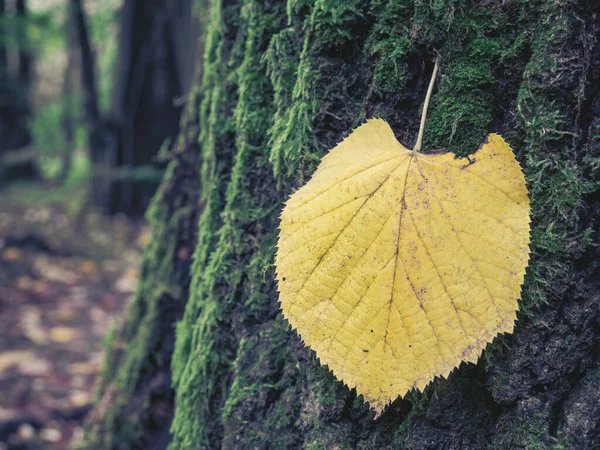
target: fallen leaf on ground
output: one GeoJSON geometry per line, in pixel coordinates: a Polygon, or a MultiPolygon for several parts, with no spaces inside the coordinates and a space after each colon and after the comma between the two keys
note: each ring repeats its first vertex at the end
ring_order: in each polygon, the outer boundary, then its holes
{"type": "Polygon", "coordinates": [[[74,308],[69,305],[61,305],[57,311],[56,315],[58,320],[64,322],[70,322],[74,320],[76,312],[74,308]]]}
{"type": "Polygon", "coordinates": [[[32,307],[28,307],[23,310],[20,326],[25,336],[36,344],[43,344],[47,342],[48,338],[46,331],[43,326],[41,320],[41,314],[38,308],[32,307]]]}
{"type": "Polygon", "coordinates": [[[39,376],[47,374],[51,372],[53,368],[53,366],[51,362],[47,360],[34,357],[26,361],[21,362],[19,365],[19,372],[24,375],[35,376],[39,376]]]}
{"type": "Polygon", "coordinates": [[[152,235],[152,230],[148,227],[146,227],[138,236],[136,239],[135,243],[136,247],[140,248],[141,249],[145,248],[147,244],[151,241],[152,235]]]}
{"type": "Polygon", "coordinates": [[[51,340],[55,342],[64,343],[72,341],[79,336],[79,330],[69,327],[62,326],[58,326],[51,329],[49,334],[51,340]]]}
{"type": "Polygon", "coordinates": [[[9,261],[14,261],[22,259],[23,255],[23,253],[19,249],[11,247],[8,247],[3,250],[1,254],[2,259],[9,261]]]}
{"type": "Polygon", "coordinates": [[[138,284],[139,278],[139,271],[136,267],[132,269],[128,269],[116,282],[115,287],[118,292],[129,293],[135,292],[138,284]]]}
{"type": "Polygon", "coordinates": [[[81,263],[79,267],[79,271],[84,274],[91,275],[96,275],[98,272],[98,267],[96,263],[94,261],[90,260],[86,260],[81,263]]]}
{"type": "Polygon", "coordinates": [[[56,265],[50,258],[41,257],[36,260],[34,266],[38,271],[42,277],[48,280],[69,284],[74,284],[78,279],[77,274],[71,271],[62,268],[56,265]]]}
{"type": "Polygon", "coordinates": [[[86,391],[79,390],[71,393],[69,397],[69,401],[73,406],[77,407],[84,406],[91,403],[92,395],[86,391]]]}
{"type": "Polygon", "coordinates": [[[6,370],[11,367],[19,366],[35,358],[35,354],[30,351],[9,351],[0,353],[0,374],[6,370]]]}
{"type": "Polygon", "coordinates": [[[90,361],[86,362],[81,362],[73,363],[69,364],[67,370],[69,374],[74,375],[87,375],[96,373],[100,370],[101,364],[97,361],[90,361]]]}
{"type": "Polygon", "coordinates": [[[24,423],[19,426],[16,433],[19,437],[20,438],[24,440],[28,440],[32,439],[35,435],[36,432],[34,428],[30,424],[24,423]]]}
{"type": "Polygon", "coordinates": [[[33,281],[30,277],[26,276],[20,276],[15,282],[15,286],[17,289],[24,290],[28,290],[32,288],[33,286],[33,281]]]}
{"type": "Polygon", "coordinates": [[[47,280],[35,280],[32,285],[32,289],[35,293],[45,295],[43,294],[48,294],[50,286],[47,280]]]}
{"type": "Polygon", "coordinates": [[[62,434],[59,429],[53,428],[45,428],[40,431],[40,438],[45,441],[50,442],[56,442],[60,440],[62,435],[62,434]]]}

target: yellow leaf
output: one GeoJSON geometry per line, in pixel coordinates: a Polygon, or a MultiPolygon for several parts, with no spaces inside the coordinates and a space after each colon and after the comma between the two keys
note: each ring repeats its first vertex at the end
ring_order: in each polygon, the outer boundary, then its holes
{"type": "Polygon", "coordinates": [[[396,139],[385,120],[374,119],[361,126],[326,155],[311,180],[290,197],[282,213],[276,263],[281,306],[284,315],[306,343],[340,380],[358,392],[379,413],[389,403],[413,388],[421,390],[436,376],[446,376],[463,361],[476,362],[482,350],[497,334],[512,332],[529,253],[529,204],[524,176],[508,144],[498,135],[492,134],[471,159],[455,159],[454,154],[423,154],[407,150],[396,139]]]}
{"type": "Polygon", "coordinates": [[[87,375],[94,374],[100,371],[101,367],[101,364],[99,364],[95,361],[88,361],[86,362],[80,362],[70,363],[67,369],[68,373],[74,375],[87,375]]]}
{"type": "Polygon", "coordinates": [[[19,260],[22,259],[22,252],[18,248],[8,247],[2,251],[2,258],[6,260],[13,261],[19,260]]]}
{"type": "Polygon", "coordinates": [[[70,342],[77,338],[78,338],[79,334],[78,330],[74,328],[62,326],[58,326],[50,329],[50,339],[55,342],[61,343],[65,343],[70,342]]]}
{"type": "Polygon", "coordinates": [[[35,359],[35,354],[30,351],[9,351],[0,353],[0,374],[5,371],[9,368],[15,366],[21,366],[35,359]]]}
{"type": "Polygon", "coordinates": [[[152,238],[152,230],[149,228],[144,228],[137,237],[135,241],[135,245],[139,248],[142,249],[146,247],[151,240],[152,238]]]}
{"type": "Polygon", "coordinates": [[[84,406],[90,404],[92,399],[92,395],[89,392],[81,390],[77,390],[72,392],[69,396],[69,401],[72,406],[79,407],[84,406]]]}
{"type": "Polygon", "coordinates": [[[94,261],[90,260],[85,260],[80,264],[79,269],[80,272],[89,275],[94,275],[98,273],[98,267],[97,265],[94,261]]]}

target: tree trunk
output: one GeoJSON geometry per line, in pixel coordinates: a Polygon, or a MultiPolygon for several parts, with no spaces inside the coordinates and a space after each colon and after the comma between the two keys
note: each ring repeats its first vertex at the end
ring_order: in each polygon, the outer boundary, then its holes
{"type": "Polygon", "coordinates": [[[109,213],[122,212],[137,214],[145,210],[158,184],[156,177],[156,155],[161,147],[175,138],[179,130],[181,93],[189,88],[195,64],[199,24],[191,12],[193,0],[153,0],[149,1],[125,0],[121,10],[115,78],[110,107],[106,114],[99,111],[96,89],[93,54],[90,45],[82,0],[70,0],[71,17],[80,49],[84,115],[89,129],[89,148],[93,164],[92,187],[92,203],[109,213]]]}
{"type": "Polygon", "coordinates": [[[35,178],[39,175],[35,161],[35,153],[29,145],[31,141],[28,124],[31,114],[29,98],[29,93],[32,76],[33,58],[29,48],[28,29],[28,13],[25,0],[17,0],[9,5],[4,0],[0,0],[0,20],[2,24],[0,28],[0,183],[15,179],[35,178]],[[5,44],[11,41],[16,42],[18,46],[15,67],[11,67],[8,49],[5,44]]]}
{"type": "Polygon", "coordinates": [[[87,123],[89,128],[92,129],[97,126],[99,119],[98,98],[97,94],[94,58],[89,36],[87,23],[87,19],[82,0],[69,0],[69,26],[73,28],[73,35],[76,41],[79,50],[81,65],[81,83],[83,94],[83,111],[84,119],[87,123]]]}
{"type": "Polygon", "coordinates": [[[100,400],[86,427],[87,448],[153,448],[188,449],[392,448],[437,449],[597,448],[600,441],[599,343],[600,339],[600,271],[599,254],[600,208],[599,141],[600,115],[600,6],[592,0],[508,2],[453,0],[428,1],[340,0],[297,1],[207,0],[201,15],[206,46],[201,80],[192,88],[184,130],[167,175],[149,213],[154,227],[153,244],[147,249],[140,287],[126,319],[113,337],[100,387],[100,400]],[[485,351],[477,364],[463,364],[446,379],[436,379],[423,393],[413,392],[389,406],[379,419],[354,392],[335,379],[289,327],[279,312],[273,265],[280,209],[290,193],[307,181],[321,157],[368,117],[385,117],[401,142],[410,148],[416,139],[419,111],[436,56],[441,56],[441,72],[425,133],[424,151],[443,148],[461,155],[474,153],[490,131],[500,133],[511,145],[525,170],[532,206],[531,255],[514,334],[498,337],[485,351]],[[190,246],[195,246],[192,268],[188,275],[190,246]],[[168,387],[172,376],[174,400],[168,387]]]}
{"type": "MultiPolygon", "coordinates": [[[[193,2],[189,0],[170,1],[166,0],[126,0],[122,8],[117,65],[113,93],[107,123],[115,131],[113,142],[95,155],[95,159],[114,168],[129,170],[155,164],[155,156],[164,143],[175,138],[179,130],[180,110],[179,98],[191,82],[185,77],[195,65],[194,52],[188,52],[184,61],[181,57],[181,52],[176,43],[183,38],[187,43],[186,49],[194,44],[197,25],[191,18],[195,17],[191,12],[193,2]]],[[[97,196],[95,203],[110,211],[143,212],[156,188],[157,181],[127,177],[120,180],[108,179],[95,184],[101,189],[110,191],[110,195],[97,196]]]]}
{"type": "Polygon", "coordinates": [[[20,84],[27,94],[31,84],[33,76],[32,57],[30,49],[27,21],[28,15],[26,0],[16,0],[16,16],[20,19],[20,23],[17,28],[19,36],[18,36],[17,40],[19,47],[18,56],[19,78],[20,84]]]}

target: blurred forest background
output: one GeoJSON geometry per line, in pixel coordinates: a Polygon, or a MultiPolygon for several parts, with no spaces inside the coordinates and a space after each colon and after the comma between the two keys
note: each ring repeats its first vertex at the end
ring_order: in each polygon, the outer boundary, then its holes
{"type": "Polygon", "coordinates": [[[143,215],[165,169],[158,152],[167,150],[177,134],[181,108],[194,71],[195,30],[189,1],[84,0],[0,0],[0,448],[65,448],[81,434],[81,424],[90,408],[97,375],[102,368],[103,340],[138,283],[140,255],[150,236],[143,215]]]}

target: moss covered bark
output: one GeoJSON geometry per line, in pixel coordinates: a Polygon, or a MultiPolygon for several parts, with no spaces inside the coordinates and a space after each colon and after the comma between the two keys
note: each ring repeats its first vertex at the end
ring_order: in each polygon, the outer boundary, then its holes
{"type": "MultiPolygon", "coordinates": [[[[128,343],[142,342],[109,355],[102,391],[120,386],[108,408],[101,402],[96,412],[103,426],[89,427],[88,435],[102,440],[107,448],[119,448],[122,437],[110,423],[128,424],[127,408],[117,406],[135,391],[137,373],[152,373],[156,351],[144,330],[151,323],[158,328],[173,324],[174,317],[155,316],[159,279],[167,286],[187,276],[186,267],[172,268],[178,242],[190,237],[172,224],[177,210],[190,221],[200,209],[190,288],[171,293],[171,299],[186,309],[178,325],[172,369],[175,398],[170,449],[277,448],[590,448],[600,440],[600,396],[593,387],[600,371],[598,364],[599,325],[598,258],[600,125],[598,8],[592,0],[543,0],[498,2],[467,0],[404,1],[292,0],[285,2],[250,0],[212,0],[208,3],[202,82],[190,117],[195,126],[200,164],[194,183],[182,186],[168,177],[153,209],[167,208],[163,216],[154,215],[158,249],[149,249],[140,292],[121,333],[128,343]],[[424,149],[445,148],[463,155],[475,152],[489,131],[504,134],[524,166],[532,202],[532,253],[515,334],[496,339],[476,365],[463,365],[449,377],[393,403],[378,420],[358,396],[336,380],[301,343],[279,314],[272,267],[280,209],[290,192],[306,181],[324,154],[367,117],[385,117],[404,144],[411,147],[416,138],[419,111],[434,60],[439,55],[442,61],[441,75],[425,134],[424,149]],[[111,366],[126,361],[123,376],[111,366]],[[171,189],[177,200],[163,194],[171,189]]],[[[191,160],[179,160],[172,170],[195,169],[191,160]]]]}
{"type": "MultiPolygon", "coordinates": [[[[131,448],[162,449],[170,442],[169,425],[173,415],[173,396],[170,365],[175,341],[174,324],[182,317],[189,291],[191,259],[196,240],[198,214],[201,204],[199,200],[200,185],[198,177],[199,155],[197,143],[197,113],[192,109],[182,124],[182,132],[172,153],[161,155],[165,161],[169,161],[165,177],[147,212],[147,218],[153,229],[151,241],[145,251],[141,269],[141,281],[126,316],[106,338],[106,359],[97,390],[97,405],[86,422],[84,448],[110,448],[127,449],[131,448]]],[[[195,105],[193,93],[191,104],[195,105]]]]}

